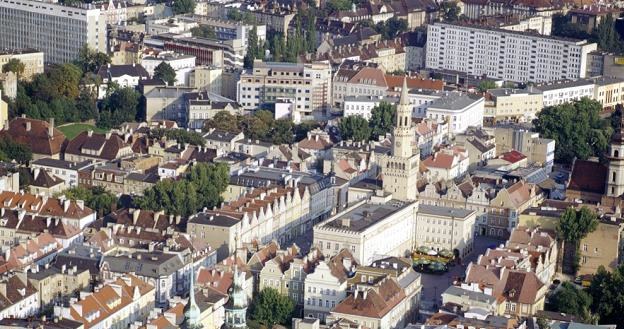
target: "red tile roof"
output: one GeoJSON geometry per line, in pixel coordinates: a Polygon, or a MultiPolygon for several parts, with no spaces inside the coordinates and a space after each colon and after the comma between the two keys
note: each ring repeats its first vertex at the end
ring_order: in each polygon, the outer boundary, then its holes
{"type": "Polygon", "coordinates": [[[57,155],[61,152],[62,148],[66,141],[66,137],[60,130],[53,128],[51,137],[49,134],[49,123],[45,121],[20,117],[12,120],[9,124],[8,130],[3,130],[0,135],[10,137],[16,142],[28,145],[33,153],[50,156],[57,155]]]}
{"type": "Polygon", "coordinates": [[[573,190],[601,194],[605,194],[605,184],[607,177],[607,167],[604,165],[597,162],[581,160],[578,160],[574,162],[569,184],[567,188],[573,190]]]}

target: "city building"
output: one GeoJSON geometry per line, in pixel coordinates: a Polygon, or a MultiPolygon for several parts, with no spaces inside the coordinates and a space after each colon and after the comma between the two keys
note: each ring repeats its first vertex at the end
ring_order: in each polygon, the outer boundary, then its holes
{"type": "Polygon", "coordinates": [[[412,143],[415,139],[415,130],[412,124],[412,110],[409,103],[408,94],[407,79],[404,79],[399,102],[396,112],[396,126],[393,131],[392,150],[391,155],[385,155],[380,158],[383,177],[383,187],[384,191],[392,194],[395,199],[411,201],[416,199],[418,174],[420,167],[420,156],[418,151],[414,152],[412,143]]]}
{"type": "Polygon", "coordinates": [[[494,129],[495,142],[496,146],[496,153],[501,154],[515,150],[523,154],[527,157],[529,163],[537,164],[550,170],[554,164],[555,146],[555,141],[551,139],[540,138],[539,133],[533,132],[521,127],[507,126],[501,126],[494,129]]]}
{"type": "Polygon", "coordinates": [[[44,53],[40,51],[33,49],[20,49],[0,53],[0,73],[2,70],[3,65],[7,63],[10,59],[16,59],[24,64],[24,72],[20,75],[19,79],[31,80],[34,75],[38,74],[43,73],[44,69],[44,53]]]}
{"type": "Polygon", "coordinates": [[[541,92],[530,87],[525,89],[499,88],[487,90],[484,112],[484,119],[493,122],[531,122],[536,116],[538,112],[542,110],[543,106],[543,97],[541,92]]]}
{"type": "Polygon", "coordinates": [[[19,143],[29,145],[34,160],[42,158],[50,158],[59,159],[60,157],[62,148],[66,142],[66,138],[64,134],[54,126],[54,118],[50,118],[48,122],[40,120],[27,118],[23,116],[15,118],[9,122],[5,121],[0,135],[7,136],[11,139],[19,143]]]}
{"type": "Polygon", "coordinates": [[[298,117],[302,120],[324,118],[331,105],[332,78],[330,65],[326,63],[313,63],[309,64],[264,62],[256,60],[252,69],[241,74],[240,81],[237,87],[237,101],[245,110],[251,110],[262,107],[280,100],[289,99],[293,105],[293,112],[298,113],[292,117],[298,117]]]}
{"type": "Polygon", "coordinates": [[[347,96],[344,98],[343,113],[343,117],[354,116],[359,116],[369,120],[372,115],[372,109],[376,107],[381,103],[396,104],[399,99],[394,97],[374,96],[347,96]]]}
{"type": "Polygon", "coordinates": [[[90,4],[84,4],[73,6],[65,6],[57,3],[28,0],[13,1],[3,0],[0,4],[0,18],[5,26],[0,33],[0,49],[21,49],[34,48],[44,53],[44,59],[46,63],[66,63],[77,59],[80,50],[85,44],[92,49],[102,52],[106,52],[106,17],[102,14],[100,9],[90,4]]]}
{"type": "Polygon", "coordinates": [[[467,17],[471,19],[479,18],[483,16],[500,15],[511,15],[521,17],[527,17],[542,16],[549,17],[557,13],[561,13],[563,9],[562,5],[549,1],[544,1],[536,2],[525,0],[518,1],[502,5],[498,2],[490,0],[485,1],[475,0],[462,0],[463,9],[462,13],[467,17]]]}
{"type": "Polygon", "coordinates": [[[554,79],[551,81],[536,85],[531,89],[542,93],[543,99],[543,105],[544,107],[557,105],[578,100],[585,97],[592,99],[595,97],[595,86],[593,81],[589,79],[581,79],[573,81],[562,81],[554,79]]]}
{"type": "Polygon", "coordinates": [[[38,314],[40,310],[39,294],[36,289],[28,280],[26,272],[15,272],[17,273],[3,274],[0,278],[0,295],[5,301],[0,307],[0,319],[15,318],[27,318],[32,317],[38,314]]]}
{"type": "Polygon", "coordinates": [[[470,159],[468,155],[468,152],[464,147],[456,146],[451,149],[443,149],[434,153],[421,161],[421,165],[427,169],[427,171],[424,175],[432,182],[446,181],[455,179],[465,174],[468,170],[470,163],[470,159]]]}
{"type": "Polygon", "coordinates": [[[427,68],[437,70],[449,70],[463,72],[473,76],[485,76],[489,78],[518,82],[544,82],[565,79],[585,78],[588,64],[588,53],[597,49],[597,45],[583,40],[575,40],[545,36],[529,33],[448,23],[436,23],[428,26],[426,63],[427,68]]]}
{"type": "Polygon", "coordinates": [[[67,187],[76,187],[79,183],[78,179],[79,171],[83,170],[91,165],[91,161],[73,162],[51,158],[41,158],[31,162],[31,168],[36,171],[37,169],[46,171],[51,175],[59,178],[64,181],[67,187]]]}
{"type": "Polygon", "coordinates": [[[201,90],[205,90],[211,93],[220,95],[224,95],[222,90],[223,86],[222,79],[223,81],[223,69],[219,67],[207,66],[196,66],[194,70],[190,73],[189,78],[189,87],[195,88],[201,90]]]}
{"type": "Polygon", "coordinates": [[[437,251],[444,249],[451,251],[460,257],[464,257],[472,251],[473,247],[473,238],[475,234],[476,212],[470,210],[464,209],[443,207],[423,204],[419,206],[416,222],[416,241],[423,246],[433,248],[437,251]]]}
{"type": "Polygon", "coordinates": [[[418,206],[415,201],[400,201],[392,199],[390,195],[379,197],[373,196],[371,200],[362,200],[344,211],[314,226],[314,245],[322,251],[325,257],[331,257],[339,253],[343,249],[349,249],[354,257],[366,265],[382,257],[391,256],[397,256],[401,257],[413,250],[415,227],[415,218],[418,206]]]}
{"type": "Polygon", "coordinates": [[[173,85],[178,86],[189,86],[190,75],[194,71],[196,63],[196,57],[189,55],[183,55],[168,51],[164,51],[154,55],[142,57],[141,64],[150,76],[154,75],[156,67],[162,63],[165,63],[170,65],[176,73],[173,85]]]}
{"type": "Polygon", "coordinates": [[[198,92],[190,92],[185,94],[187,113],[186,112],[187,123],[187,127],[193,129],[203,129],[205,120],[213,118],[218,112],[225,111],[233,115],[243,114],[243,112],[239,105],[233,100],[224,97],[217,93],[216,94],[209,91],[202,91],[198,92]]]}
{"type": "Polygon", "coordinates": [[[94,133],[91,129],[81,133],[67,143],[64,154],[65,160],[73,162],[94,161],[108,161],[121,158],[121,157],[133,154],[131,146],[127,139],[128,136],[122,136],[109,132],[105,134],[94,133]]]}
{"type": "Polygon", "coordinates": [[[28,280],[38,292],[39,296],[40,307],[43,309],[44,307],[60,301],[62,297],[76,293],[89,286],[91,277],[89,271],[85,269],[78,270],[77,266],[70,267],[62,266],[61,268],[51,267],[46,264],[46,266],[40,267],[34,267],[28,274],[28,280]]]}
{"type": "Polygon", "coordinates": [[[459,92],[450,92],[430,103],[426,109],[426,117],[439,123],[444,122],[449,123],[449,132],[452,134],[459,134],[465,132],[468,127],[479,127],[483,125],[484,109],[484,98],[476,95],[459,92]]]}
{"type": "Polygon", "coordinates": [[[604,108],[614,109],[616,105],[621,104],[624,99],[624,79],[620,78],[601,77],[592,79],[594,83],[594,95],[593,99],[601,103],[604,108]]]}
{"type": "Polygon", "coordinates": [[[121,88],[129,88],[134,89],[138,86],[140,81],[148,79],[151,76],[141,64],[134,64],[120,65],[114,65],[108,64],[100,67],[97,73],[101,80],[98,90],[98,99],[102,99],[106,96],[108,89],[110,83],[116,83],[121,88]]]}

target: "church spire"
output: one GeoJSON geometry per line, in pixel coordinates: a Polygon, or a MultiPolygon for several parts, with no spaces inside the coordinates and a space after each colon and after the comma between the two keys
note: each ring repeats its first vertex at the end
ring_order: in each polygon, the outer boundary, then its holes
{"type": "Polygon", "coordinates": [[[404,77],[401,92],[399,103],[399,105],[409,105],[408,91],[407,82],[407,77],[404,77]]]}
{"type": "Polygon", "coordinates": [[[200,327],[199,324],[199,319],[201,311],[197,305],[195,299],[194,278],[195,272],[192,266],[190,276],[190,280],[189,301],[187,306],[187,310],[185,313],[187,328],[196,328],[200,327]]]}

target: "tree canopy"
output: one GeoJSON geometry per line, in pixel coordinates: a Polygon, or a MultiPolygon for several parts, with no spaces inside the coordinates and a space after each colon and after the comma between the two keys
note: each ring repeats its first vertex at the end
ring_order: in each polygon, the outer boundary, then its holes
{"type": "Polygon", "coordinates": [[[103,216],[109,214],[118,203],[118,199],[115,195],[101,187],[86,188],[78,186],[68,189],[62,192],[68,199],[75,200],[83,200],[86,206],[94,210],[99,216],[103,216]]]}
{"type": "Polygon", "coordinates": [[[550,300],[550,305],[554,311],[578,316],[580,318],[585,320],[586,322],[591,319],[591,310],[590,310],[592,299],[590,295],[583,290],[577,288],[572,284],[568,282],[564,282],[550,300]]]}
{"type": "Polygon", "coordinates": [[[171,140],[176,140],[178,143],[187,144],[198,146],[205,146],[205,140],[201,134],[194,131],[190,131],[182,129],[170,129],[158,128],[156,129],[151,129],[149,132],[150,137],[153,138],[160,139],[161,137],[165,137],[171,140]]]}
{"type": "Polygon", "coordinates": [[[27,164],[32,158],[32,152],[29,146],[27,145],[15,142],[12,138],[6,137],[0,137],[0,160],[8,162],[15,161],[20,164],[27,164]]]}
{"type": "Polygon", "coordinates": [[[592,279],[588,292],[592,299],[591,311],[598,316],[600,324],[624,324],[624,265],[620,265],[619,267],[611,272],[609,272],[602,266],[599,267],[592,279]]]}
{"type": "Polygon", "coordinates": [[[164,210],[167,214],[185,216],[189,216],[204,208],[212,208],[218,205],[223,201],[221,195],[225,190],[229,182],[229,169],[227,165],[222,163],[214,164],[197,163],[191,167],[182,180],[166,180],[160,181],[154,186],[144,191],[144,195],[135,200],[136,205],[142,209],[146,209],[155,211],[164,210]]]}
{"type": "Polygon", "coordinates": [[[3,73],[12,72],[16,74],[18,78],[22,76],[24,72],[25,68],[25,64],[20,61],[19,59],[15,58],[10,58],[2,67],[2,71],[3,73]]]}
{"type": "Polygon", "coordinates": [[[559,238],[569,242],[577,242],[581,240],[596,229],[598,225],[597,215],[593,211],[586,207],[583,207],[578,211],[571,207],[569,207],[561,216],[557,230],[559,238]]]}
{"type": "Polygon", "coordinates": [[[445,22],[446,21],[453,22],[458,20],[461,12],[461,10],[458,5],[457,2],[453,1],[443,1],[440,5],[440,11],[441,15],[445,22]]]}
{"type": "Polygon", "coordinates": [[[89,72],[96,73],[102,65],[111,64],[111,58],[106,54],[92,49],[86,44],[80,49],[78,58],[75,62],[76,65],[81,68],[83,72],[89,72]]]}
{"type": "Polygon", "coordinates": [[[599,114],[603,106],[597,101],[584,98],[582,100],[544,108],[533,122],[535,131],[540,133],[540,137],[554,139],[557,146],[555,150],[555,159],[560,162],[569,163],[576,157],[584,160],[591,156],[603,156],[608,146],[609,140],[613,130],[610,126],[610,122],[601,118],[599,114]]]}
{"type": "Polygon", "coordinates": [[[371,129],[367,120],[359,116],[349,116],[341,119],[338,125],[341,135],[342,139],[347,140],[360,141],[369,140],[371,135],[371,129]]]}
{"type": "Polygon", "coordinates": [[[140,112],[139,109],[141,95],[135,90],[128,87],[114,89],[111,94],[106,97],[100,104],[101,107],[99,120],[97,122],[98,127],[106,129],[117,127],[125,122],[129,122],[140,121],[141,118],[138,118],[140,112]]]}
{"type": "Polygon", "coordinates": [[[253,319],[270,328],[277,324],[288,325],[292,317],[294,309],[294,302],[287,296],[283,296],[276,290],[272,288],[265,288],[257,295],[252,304],[252,310],[251,315],[253,319]]]}
{"type": "Polygon", "coordinates": [[[192,34],[193,37],[212,38],[216,38],[217,36],[213,27],[208,25],[204,25],[200,24],[199,26],[191,28],[190,30],[192,34]]]}
{"type": "Polygon", "coordinates": [[[152,76],[156,79],[159,79],[165,82],[170,86],[173,86],[176,81],[176,73],[174,69],[173,69],[171,65],[163,61],[154,69],[154,76],[152,76]]]}
{"type": "Polygon", "coordinates": [[[181,14],[193,13],[196,6],[196,4],[194,0],[173,0],[173,4],[172,8],[174,12],[176,15],[181,14]]]}
{"type": "Polygon", "coordinates": [[[375,25],[375,30],[381,34],[382,38],[388,40],[393,39],[403,32],[408,31],[408,25],[406,20],[397,18],[398,17],[392,17],[384,22],[380,22],[375,25]]]}
{"type": "Polygon", "coordinates": [[[483,80],[479,83],[478,88],[478,90],[482,92],[485,92],[490,89],[494,89],[498,87],[497,86],[495,82],[491,80],[483,80]]]}
{"type": "Polygon", "coordinates": [[[371,127],[371,137],[376,138],[379,136],[383,136],[392,131],[396,123],[396,106],[390,104],[386,102],[381,102],[379,105],[374,107],[371,112],[371,118],[369,122],[369,126],[371,127]]]}

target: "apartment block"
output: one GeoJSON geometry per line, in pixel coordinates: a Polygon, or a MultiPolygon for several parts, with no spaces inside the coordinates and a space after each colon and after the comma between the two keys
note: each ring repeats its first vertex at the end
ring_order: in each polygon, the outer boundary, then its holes
{"type": "Polygon", "coordinates": [[[23,63],[25,67],[23,72],[19,78],[29,80],[36,74],[43,73],[44,69],[44,53],[40,51],[32,49],[22,49],[20,50],[16,50],[5,52],[0,53],[0,72],[2,69],[3,65],[7,63],[10,59],[16,59],[23,63]]]}
{"type": "Polygon", "coordinates": [[[496,142],[497,155],[514,150],[518,151],[527,156],[528,162],[537,164],[548,168],[552,167],[554,163],[555,141],[551,139],[540,138],[538,133],[529,131],[525,129],[517,127],[510,126],[508,127],[497,127],[494,131],[496,142]]]}
{"type": "Polygon", "coordinates": [[[279,100],[289,99],[293,105],[295,114],[292,116],[299,116],[304,120],[324,117],[330,106],[332,86],[331,66],[327,63],[313,63],[309,64],[295,63],[283,63],[263,62],[256,59],[253,69],[243,73],[237,88],[237,100],[244,108],[249,110],[275,103],[279,100]]]}
{"type": "Polygon", "coordinates": [[[595,86],[593,81],[589,79],[581,79],[573,81],[567,80],[560,80],[539,84],[533,87],[533,90],[541,91],[543,99],[542,103],[544,107],[557,105],[578,100],[585,97],[593,99],[595,94],[595,86]]]}
{"type": "Polygon", "coordinates": [[[427,68],[437,70],[447,70],[463,72],[473,76],[486,76],[490,78],[519,82],[541,82],[564,79],[573,79],[584,78],[587,70],[588,60],[588,54],[597,49],[597,45],[583,40],[568,39],[480,26],[443,23],[436,23],[428,26],[426,64],[427,68]]]}
{"type": "Polygon", "coordinates": [[[454,250],[461,257],[463,257],[471,252],[473,247],[473,239],[475,231],[476,211],[464,209],[443,207],[431,205],[420,205],[417,216],[416,225],[416,237],[418,242],[423,246],[439,249],[454,250]]]}
{"type": "Polygon", "coordinates": [[[43,52],[45,63],[63,63],[70,62],[77,58],[80,49],[86,44],[91,48],[106,53],[106,18],[96,6],[84,4],[80,6],[71,7],[49,2],[29,0],[1,0],[0,5],[0,20],[3,24],[3,29],[0,30],[0,48],[7,49],[17,49],[34,48],[43,52]]]}
{"type": "Polygon", "coordinates": [[[531,122],[535,118],[537,113],[543,108],[543,97],[541,92],[530,87],[526,89],[500,88],[488,90],[486,95],[485,112],[484,117],[494,122],[507,121],[531,122]]]}

